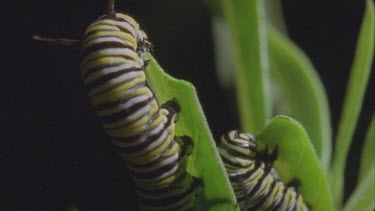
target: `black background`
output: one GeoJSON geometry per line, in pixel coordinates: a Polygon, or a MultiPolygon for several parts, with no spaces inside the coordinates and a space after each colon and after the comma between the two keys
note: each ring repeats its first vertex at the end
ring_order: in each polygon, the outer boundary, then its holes
{"type": "MultiPolygon", "coordinates": [[[[82,88],[79,71],[79,49],[41,44],[30,40],[33,33],[55,37],[79,38],[85,29],[94,19],[103,14],[105,6],[104,0],[63,1],[59,0],[21,1],[9,1],[0,6],[1,41],[0,84],[1,88],[0,121],[0,192],[5,195],[1,199],[0,206],[7,206],[6,210],[64,210],[68,205],[75,204],[83,210],[121,210],[120,207],[126,207],[130,210],[134,209],[135,197],[122,161],[112,148],[107,138],[97,125],[96,120],[88,105],[85,92],[82,88]]],[[[196,86],[202,105],[213,133],[216,137],[229,128],[237,128],[239,124],[228,109],[232,103],[225,98],[222,90],[217,83],[213,58],[213,48],[210,15],[207,5],[197,0],[181,1],[171,0],[125,1],[117,3],[117,11],[125,11],[137,19],[149,36],[155,47],[155,54],[160,64],[173,76],[190,81],[196,86]]],[[[284,0],[283,6],[290,37],[309,55],[317,68],[329,95],[334,130],[336,129],[352,59],[356,40],[364,8],[364,1],[352,0],[303,1],[293,0],[284,0]]],[[[346,176],[348,183],[346,194],[354,187],[361,144],[374,107],[374,86],[374,80],[370,80],[358,130],[352,147],[346,176]]]]}

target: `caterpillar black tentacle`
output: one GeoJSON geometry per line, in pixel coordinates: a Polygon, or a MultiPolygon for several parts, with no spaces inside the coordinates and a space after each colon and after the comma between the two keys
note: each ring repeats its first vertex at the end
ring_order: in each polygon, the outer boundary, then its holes
{"type": "Polygon", "coordinates": [[[69,47],[79,47],[81,43],[81,41],[76,39],[58,38],[50,38],[44,37],[37,35],[33,35],[32,38],[37,41],[47,43],[53,45],[61,45],[69,47]]]}
{"type": "Polygon", "coordinates": [[[115,0],[108,0],[107,3],[107,8],[106,15],[108,19],[117,19],[117,16],[115,10],[115,0]]]}
{"type": "Polygon", "coordinates": [[[284,211],[291,210],[295,210],[302,211],[309,210],[308,206],[304,203],[303,199],[294,186],[286,185],[281,181],[277,180],[272,174],[273,170],[273,163],[276,159],[279,151],[276,147],[270,154],[268,147],[259,151],[254,137],[250,134],[237,131],[230,131],[222,136],[218,149],[225,166],[237,199],[242,210],[280,210],[284,211]]]}

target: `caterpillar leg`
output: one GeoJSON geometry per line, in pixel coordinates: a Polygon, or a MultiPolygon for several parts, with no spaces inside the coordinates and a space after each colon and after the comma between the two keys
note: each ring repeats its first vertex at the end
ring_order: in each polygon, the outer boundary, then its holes
{"type": "Polygon", "coordinates": [[[172,118],[174,122],[177,122],[178,118],[178,114],[180,113],[181,109],[180,105],[176,99],[174,97],[173,99],[166,102],[162,105],[160,107],[161,109],[165,109],[170,112],[168,116],[172,118]]]}
{"type": "Polygon", "coordinates": [[[278,146],[276,146],[273,150],[271,154],[269,156],[269,160],[273,163],[277,158],[279,153],[278,146]]]}
{"type": "Polygon", "coordinates": [[[300,180],[296,178],[293,179],[286,184],[287,187],[292,187],[298,191],[299,187],[301,187],[301,185],[302,185],[300,180]]]}
{"type": "Polygon", "coordinates": [[[192,139],[188,136],[184,135],[186,136],[176,137],[176,142],[180,145],[181,149],[181,154],[189,156],[189,154],[190,156],[193,150],[193,143],[192,139]]]}
{"type": "Polygon", "coordinates": [[[150,62],[150,59],[146,59],[148,60],[143,60],[144,64],[143,68],[144,72],[148,66],[150,62]]]}
{"type": "Polygon", "coordinates": [[[256,155],[256,159],[266,163],[266,164],[273,165],[274,161],[276,161],[279,152],[278,151],[278,146],[277,146],[273,149],[271,153],[270,154],[268,144],[263,150],[259,151],[256,155]]]}

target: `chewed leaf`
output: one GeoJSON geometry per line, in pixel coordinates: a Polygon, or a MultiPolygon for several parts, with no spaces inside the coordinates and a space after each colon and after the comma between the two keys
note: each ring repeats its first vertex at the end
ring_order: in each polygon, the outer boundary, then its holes
{"type": "Polygon", "coordinates": [[[185,81],[174,79],[166,73],[163,70],[149,54],[146,55],[150,59],[150,63],[146,71],[147,77],[147,81],[154,92],[159,103],[161,104],[172,99],[176,99],[181,107],[181,111],[176,126],[176,136],[186,135],[192,138],[194,144],[194,148],[188,162],[188,172],[194,176],[202,180],[203,184],[203,189],[196,202],[196,210],[219,210],[228,211],[238,209],[235,197],[220,157],[216,149],[216,145],[212,137],[193,85],[185,81]]]}
{"type": "Polygon", "coordinates": [[[262,147],[266,145],[272,149],[273,148],[278,147],[279,153],[277,160],[275,162],[275,168],[282,181],[286,183],[296,179],[301,183],[299,190],[303,197],[305,202],[314,210],[324,210],[328,211],[333,210],[333,206],[330,201],[331,196],[326,176],[321,166],[320,166],[318,158],[306,132],[302,125],[293,119],[285,116],[276,116],[266,128],[260,131],[256,136],[257,140],[262,147]]]}

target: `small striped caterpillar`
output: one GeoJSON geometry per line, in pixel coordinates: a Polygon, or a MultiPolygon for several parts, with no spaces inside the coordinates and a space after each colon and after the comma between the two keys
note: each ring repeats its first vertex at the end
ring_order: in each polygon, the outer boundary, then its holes
{"type": "Polygon", "coordinates": [[[264,151],[259,151],[254,137],[250,134],[232,130],[223,135],[218,149],[229,177],[237,199],[240,204],[240,207],[244,210],[280,210],[284,211],[295,210],[302,211],[309,210],[304,202],[302,197],[292,185],[285,185],[282,181],[276,180],[272,174],[273,168],[273,161],[277,158],[277,153],[276,149],[273,153],[268,154],[268,148],[264,151]]]}

